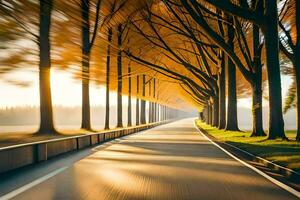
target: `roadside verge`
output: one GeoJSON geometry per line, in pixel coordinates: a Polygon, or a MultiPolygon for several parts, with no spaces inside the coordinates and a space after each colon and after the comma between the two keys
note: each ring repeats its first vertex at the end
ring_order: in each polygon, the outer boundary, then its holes
{"type": "Polygon", "coordinates": [[[207,131],[200,127],[195,123],[195,126],[199,131],[201,133],[211,140],[211,141],[227,151],[234,156],[250,165],[255,168],[259,170],[278,181],[283,183],[294,189],[299,192],[300,190],[300,174],[297,172],[288,168],[284,167],[265,159],[250,153],[244,150],[226,142],[220,141],[216,138],[209,134],[207,131]]]}

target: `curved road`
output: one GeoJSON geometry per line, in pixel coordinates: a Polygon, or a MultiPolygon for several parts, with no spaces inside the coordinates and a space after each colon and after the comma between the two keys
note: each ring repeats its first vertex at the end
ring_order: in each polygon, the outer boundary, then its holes
{"type": "Polygon", "coordinates": [[[193,119],[184,119],[143,132],[120,139],[108,146],[95,148],[95,153],[73,164],[59,173],[35,186],[26,188],[28,189],[18,195],[13,199],[60,199],[65,200],[70,199],[74,200],[81,199],[88,200],[92,199],[109,200],[127,199],[131,200],[154,199],[152,200],[167,199],[173,200],[178,199],[228,199],[247,200],[251,199],[260,200],[275,200],[296,199],[296,197],[277,186],[265,178],[233,159],[205,138],[194,128],[193,119]]]}

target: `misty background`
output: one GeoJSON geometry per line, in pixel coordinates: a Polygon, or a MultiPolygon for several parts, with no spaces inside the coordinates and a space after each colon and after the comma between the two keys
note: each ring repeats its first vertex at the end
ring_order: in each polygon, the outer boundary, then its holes
{"type": "MultiPolygon", "coordinates": [[[[39,121],[39,98],[38,77],[36,73],[30,72],[24,69],[15,71],[6,75],[6,78],[10,80],[18,80],[21,82],[31,81],[30,85],[26,87],[22,87],[10,83],[4,80],[0,80],[0,112],[0,133],[15,132],[33,132],[38,129],[39,121]]],[[[81,120],[81,82],[74,79],[70,73],[54,70],[52,74],[52,89],[54,108],[54,119],[55,125],[58,130],[75,130],[80,128],[81,120]]],[[[96,86],[92,83],[90,89],[92,127],[96,130],[101,130],[104,128],[105,108],[105,88],[102,86],[96,86]]],[[[251,104],[251,97],[238,100],[238,120],[240,129],[245,130],[251,130],[252,125],[251,104]]],[[[296,130],[296,110],[291,108],[284,116],[286,130],[296,130]]],[[[116,92],[110,92],[110,128],[116,127],[116,92]]],[[[282,75],[282,94],[285,99],[291,81],[290,77],[282,75]]],[[[267,101],[263,99],[263,115],[264,129],[268,130],[268,116],[269,110],[267,101]]],[[[127,126],[127,104],[128,98],[125,94],[123,97],[123,125],[127,126]]],[[[136,99],[132,96],[132,123],[135,124],[135,106],[136,99]]],[[[148,101],[146,104],[146,110],[148,110],[148,101]]],[[[194,110],[194,116],[197,116],[194,110]]]]}
{"type": "MultiPolygon", "coordinates": [[[[39,108],[36,106],[30,106],[23,107],[19,107],[3,108],[0,109],[0,133],[9,132],[32,132],[37,130],[39,122],[39,108]]],[[[56,128],[59,130],[75,130],[80,128],[81,118],[81,106],[64,107],[66,106],[54,106],[54,117],[56,128]]],[[[101,130],[104,128],[105,110],[105,106],[93,106],[91,109],[91,115],[92,125],[93,129],[97,130],[101,130]]],[[[239,127],[243,130],[251,130],[252,122],[251,109],[247,108],[239,107],[238,110],[239,127]]],[[[296,130],[296,122],[295,118],[296,114],[295,109],[291,109],[288,113],[284,115],[285,125],[286,130],[296,130]]],[[[116,112],[117,114],[116,106],[110,106],[110,127],[112,128],[116,127],[116,112]]],[[[127,127],[127,105],[124,101],[123,110],[123,125],[127,127]]],[[[264,106],[264,129],[268,129],[268,108],[264,106]]],[[[133,99],[132,110],[132,121],[135,125],[135,99],[133,99]]],[[[148,109],[148,101],[146,104],[146,112],[148,109]]],[[[127,102],[127,98],[122,100],[127,102]]],[[[193,112],[194,116],[197,115],[193,112]]],[[[149,117],[146,115],[147,119],[149,117]]]]}

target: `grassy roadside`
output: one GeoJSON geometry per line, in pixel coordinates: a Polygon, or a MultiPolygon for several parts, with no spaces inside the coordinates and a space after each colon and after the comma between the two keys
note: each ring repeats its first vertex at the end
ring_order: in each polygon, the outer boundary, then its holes
{"type": "MultiPolygon", "coordinates": [[[[250,137],[250,132],[239,132],[219,130],[204,123],[199,120],[196,120],[196,125],[200,127],[206,131],[212,136],[216,138],[217,140],[228,143],[245,150],[253,154],[261,157],[278,164],[289,168],[294,170],[300,172],[300,143],[295,141],[270,140],[266,140],[266,137],[250,137]]],[[[289,138],[295,138],[295,132],[289,131],[286,133],[289,138]]]]}

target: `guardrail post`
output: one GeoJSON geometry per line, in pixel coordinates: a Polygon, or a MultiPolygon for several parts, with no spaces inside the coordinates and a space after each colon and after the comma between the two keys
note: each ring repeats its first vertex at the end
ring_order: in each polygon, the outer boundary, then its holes
{"type": "Polygon", "coordinates": [[[79,150],[79,140],[77,136],[76,141],[77,150],[79,150]]]}
{"type": "Polygon", "coordinates": [[[40,143],[42,144],[37,144],[36,150],[38,151],[36,153],[37,157],[37,162],[39,162],[46,161],[47,159],[47,144],[45,143],[40,143]]]}

